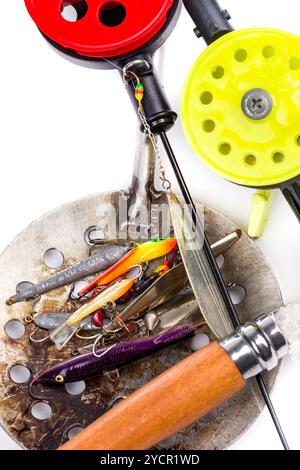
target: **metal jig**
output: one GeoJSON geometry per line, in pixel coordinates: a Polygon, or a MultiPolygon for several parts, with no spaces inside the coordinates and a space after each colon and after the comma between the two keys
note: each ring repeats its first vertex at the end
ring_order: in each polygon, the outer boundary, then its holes
{"type": "Polygon", "coordinates": [[[14,295],[7,300],[7,305],[12,305],[18,302],[35,299],[40,295],[66,285],[80,280],[108,268],[116,263],[127,253],[129,249],[127,246],[115,245],[109,245],[99,252],[79,262],[72,266],[61,271],[53,276],[34,285],[30,285],[14,295]]]}

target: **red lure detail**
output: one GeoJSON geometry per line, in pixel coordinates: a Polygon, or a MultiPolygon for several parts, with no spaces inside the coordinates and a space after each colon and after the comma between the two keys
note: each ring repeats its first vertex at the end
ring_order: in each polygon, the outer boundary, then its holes
{"type": "Polygon", "coordinates": [[[99,328],[103,328],[104,324],[104,314],[103,310],[100,309],[93,315],[92,322],[95,327],[99,328]]]}

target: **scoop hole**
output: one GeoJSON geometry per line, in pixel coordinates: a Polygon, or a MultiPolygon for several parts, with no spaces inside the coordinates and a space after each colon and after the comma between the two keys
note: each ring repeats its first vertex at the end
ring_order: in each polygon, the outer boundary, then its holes
{"type": "Polygon", "coordinates": [[[79,395],[83,393],[85,391],[86,385],[84,381],[76,381],[78,382],[67,383],[65,384],[65,388],[68,394],[73,395],[79,395]]]}
{"type": "Polygon", "coordinates": [[[236,61],[241,63],[246,61],[248,57],[248,54],[246,50],[244,49],[240,49],[236,51],[235,55],[235,59],[236,61]]]}
{"type": "Polygon", "coordinates": [[[82,19],[86,14],[88,10],[88,5],[86,1],[84,0],[74,0],[72,1],[63,1],[61,5],[61,15],[63,19],[69,22],[76,22],[82,19]]]}
{"type": "Polygon", "coordinates": [[[195,352],[201,349],[210,344],[210,339],[207,334],[203,334],[199,333],[201,334],[197,334],[189,340],[189,344],[192,351],[195,352]]]}
{"type": "Polygon", "coordinates": [[[296,143],[299,147],[300,145],[300,136],[299,134],[296,138],[296,143]]]}
{"type": "Polygon", "coordinates": [[[207,105],[211,104],[213,100],[213,94],[211,92],[207,91],[203,93],[202,94],[200,98],[202,104],[207,105]]]}
{"type": "Polygon", "coordinates": [[[114,27],[118,26],[124,22],[126,15],[126,10],[124,6],[120,3],[116,1],[112,1],[104,4],[100,10],[99,15],[99,21],[104,25],[108,27],[114,27]]]}
{"type": "Polygon", "coordinates": [[[203,128],[204,132],[208,133],[212,133],[215,130],[216,126],[215,122],[211,120],[205,120],[203,124],[203,128]]]}
{"type": "Polygon", "coordinates": [[[33,283],[26,281],[21,281],[16,287],[16,293],[19,294],[28,290],[29,288],[30,290],[33,286],[33,283]]]}
{"type": "Polygon", "coordinates": [[[284,154],[280,152],[276,152],[273,156],[272,159],[273,157],[273,162],[279,164],[277,163],[281,163],[284,162],[285,158],[284,154]]]}
{"type": "Polygon", "coordinates": [[[231,145],[227,143],[222,143],[219,147],[219,151],[222,155],[226,155],[225,156],[230,154],[231,150],[231,145]]]}
{"type": "Polygon", "coordinates": [[[224,77],[225,73],[225,71],[223,67],[221,66],[217,66],[212,70],[212,74],[213,78],[218,79],[220,79],[224,77]]]}
{"type": "Polygon", "coordinates": [[[10,339],[16,340],[22,338],[24,335],[26,330],[24,324],[18,320],[10,320],[5,324],[4,328],[5,332],[10,339]]]}
{"type": "Polygon", "coordinates": [[[64,257],[62,253],[58,250],[55,248],[49,248],[45,253],[43,259],[44,263],[48,268],[52,269],[56,269],[60,267],[64,264],[64,257]]]}
{"type": "Polygon", "coordinates": [[[232,286],[234,287],[229,288],[229,293],[232,301],[234,305],[238,305],[242,303],[246,296],[246,290],[243,286],[239,285],[232,286]]]}
{"type": "Polygon", "coordinates": [[[274,57],[276,52],[274,47],[270,45],[264,47],[262,52],[264,57],[264,58],[269,59],[273,57],[274,57]]]}
{"type": "Polygon", "coordinates": [[[249,166],[255,166],[257,162],[257,160],[256,156],[252,155],[247,155],[245,158],[245,163],[249,166]]]}
{"type": "Polygon", "coordinates": [[[289,68],[292,70],[298,70],[300,67],[300,58],[296,57],[291,57],[293,58],[290,58],[289,64],[289,68]]]}
{"type": "Polygon", "coordinates": [[[68,430],[67,435],[68,439],[70,440],[76,436],[77,435],[84,430],[84,427],[83,427],[79,425],[74,425],[68,430]]]}
{"type": "Polygon", "coordinates": [[[15,364],[17,365],[12,366],[9,371],[9,376],[12,381],[17,384],[24,384],[29,382],[31,375],[31,371],[25,366],[19,364],[15,364]]]}
{"type": "Polygon", "coordinates": [[[41,401],[33,404],[30,411],[32,416],[36,419],[40,421],[44,421],[50,418],[52,414],[52,409],[50,405],[46,402],[41,401]]]}

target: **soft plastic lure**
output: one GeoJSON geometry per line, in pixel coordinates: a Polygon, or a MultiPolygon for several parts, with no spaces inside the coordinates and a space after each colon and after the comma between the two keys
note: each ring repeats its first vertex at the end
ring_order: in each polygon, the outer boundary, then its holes
{"type": "Polygon", "coordinates": [[[135,247],[120,260],[108,269],[80,292],[81,296],[85,295],[97,286],[102,286],[107,285],[130,270],[134,266],[145,262],[149,262],[164,256],[171,252],[176,247],[177,243],[175,237],[162,240],[152,240],[135,247]]]}
{"type": "Polygon", "coordinates": [[[57,365],[41,372],[34,377],[31,383],[31,386],[38,382],[59,383],[64,383],[82,380],[100,375],[102,373],[107,373],[128,365],[153,353],[182,341],[194,335],[199,327],[204,325],[200,323],[196,325],[183,325],[147,339],[136,340],[125,343],[120,343],[97,350],[97,357],[92,353],[85,354],[57,365]]]}
{"type": "Polygon", "coordinates": [[[33,299],[39,295],[80,280],[81,279],[107,269],[125,255],[128,251],[128,246],[116,245],[112,245],[105,247],[97,253],[54,275],[49,278],[44,280],[37,284],[33,285],[29,285],[7,300],[7,304],[11,305],[21,301],[25,301],[33,299]]]}
{"type": "Polygon", "coordinates": [[[50,334],[50,338],[54,341],[58,349],[62,349],[74,334],[78,328],[78,324],[85,318],[105,306],[110,301],[114,302],[124,295],[135,283],[135,278],[126,278],[117,282],[103,291],[103,292],[81,307],[70,316],[62,325],[57,328],[50,334]]]}

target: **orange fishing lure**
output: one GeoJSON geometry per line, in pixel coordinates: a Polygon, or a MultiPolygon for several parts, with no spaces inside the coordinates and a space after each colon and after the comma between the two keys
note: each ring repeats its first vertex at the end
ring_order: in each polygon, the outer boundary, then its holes
{"type": "Polygon", "coordinates": [[[82,290],[79,294],[82,296],[89,292],[97,286],[101,286],[109,284],[119,277],[123,275],[133,267],[144,262],[148,262],[166,255],[174,249],[177,243],[175,237],[162,240],[152,240],[135,247],[115,264],[103,273],[96,279],[82,290]]]}

